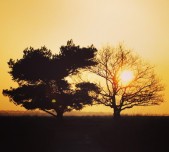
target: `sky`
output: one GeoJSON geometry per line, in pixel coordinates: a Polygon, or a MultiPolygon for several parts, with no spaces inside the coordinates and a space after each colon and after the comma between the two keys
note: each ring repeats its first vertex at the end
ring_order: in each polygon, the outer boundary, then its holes
{"type": "MultiPolygon", "coordinates": [[[[169,101],[168,103],[169,95],[169,74],[168,70],[169,64],[169,0],[23,0],[0,0],[0,110],[24,110],[24,108],[15,105],[9,101],[8,97],[4,97],[2,94],[2,89],[8,89],[11,87],[16,87],[16,84],[12,81],[8,72],[9,70],[7,63],[10,58],[15,59],[19,59],[22,57],[24,49],[31,46],[35,48],[39,48],[44,45],[54,53],[58,53],[60,46],[66,44],[67,40],[73,39],[74,43],[81,46],[88,46],[92,44],[98,49],[99,49],[108,44],[112,45],[116,45],[119,43],[124,43],[129,48],[136,52],[144,59],[154,66],[157,74],[165,86],[165,99],[166,101],[159,106],[149,107],[139,107],[127,110],[123,113],[134,114],[144,114],[142,115],[151,114],[169,114],[169,101]]],[[[91,112],[110,112],[113,110],[102,106],[87,107],[82,111],[91,112]]]]}

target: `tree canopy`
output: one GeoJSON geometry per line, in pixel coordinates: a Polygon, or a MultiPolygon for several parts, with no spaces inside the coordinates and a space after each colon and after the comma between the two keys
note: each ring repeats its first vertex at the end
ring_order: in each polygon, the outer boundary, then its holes
{"type": "Polygon", "coordinates": [[[50,50],[45,47],[41,47],[40,49],[28,48],[23,51],[23,58],[15,60],[11,59],[8,63],[10,70],[10,74],[13,80],[18,83],[18,88],[12,88],[5,90],[3,90],[3,94],[9,97],[14,104],[20,105],[28,109],[39,109],[47,112],[53,115],[56,115],[50,111],[53,110],[57,113],[57,117],[62,117],[64,112],[70,111],[74,109],[79,110],[83,108],[87,104],[92,104],[93,100],[90,96],[91,91],[97,91],[97,87],[92,83],[86,82],[78,83],[74,85],[69,83],[67,79],[69,76],[76,75],[80,70],[84,70],[92,66],[94,66],[98,63],[94,60],[97,50],[93,45],[88,47],[84,47],[76,46],[71,39],[70,41],[68,41],[66,46],[61,46],[59,54],[52,54],[50,50]]]}

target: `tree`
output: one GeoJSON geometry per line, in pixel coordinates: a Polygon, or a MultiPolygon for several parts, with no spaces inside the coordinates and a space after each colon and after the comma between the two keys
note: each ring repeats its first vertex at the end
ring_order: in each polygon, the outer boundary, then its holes
{"type": "Polygon", "coordinates": [[[117,46],[119,47],[113,48],[109,46],[101,50],[98,54],[96,58],[98,65],[90,70],[91,72],[98,76],[97,82],[98,81],[97,85],[100,91],[98,95],[94,97],[97,102],[106,106],[113,108],[114,112],[114,117],[116,118],[120,117],[121,111],[129,108],[133,108],[135,106],[144,106],[157,105],[163,102],[163,92],[164,88],[154,71],[154,67],[142,60],[139,56],[135,54],[130,50],[125,49],[122,45],[117,46]]]}
{"type": "Polygon", "coordinates": [[[54,116],[57,116],[51,111],[55,111],[59,119],[63,118],[63,113],[70,111],[74,109],[79,110],[83,108],[87,104],[92,104],[93,100],[90,96],[90,92],[97,91],[93,83],[85,82],[77,84],[72,84],[67,80],[69,76],[75,75],[81,71],[87,69],[88,67],[96,65],[94,58],[97,50],[94,46],[79,48],[81,47],[75,45],[72,40],[68,41],[66,46],[61,46],[59,54],[52,54],[50,50],[45,47],[39,48],[41,49],[28,48],[23,51],[23,57],[16,61],[11,59],[8,63],[10,70],[10,74],[13,80],[18,83],[18,88],[12,88],[5,90],[3,90],[3,94],[9,97],[11,101],[17,105],[21,105],[27,109],[39,109],[44,111],[54,116]],[[84,89],[88,85],[88,90],[84,89]]]}

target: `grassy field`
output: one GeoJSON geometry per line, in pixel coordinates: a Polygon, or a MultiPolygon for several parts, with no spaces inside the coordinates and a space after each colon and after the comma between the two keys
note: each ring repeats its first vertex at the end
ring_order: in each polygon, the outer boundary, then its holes
{"type": "Polygon", "coordinates": [[[64,122],[57,122],[54,118],[50,117],[11,117],[0,116],[0,137],[1,141],[0,144],[1,149],[5,152],[17,152],[21,151],[26,152],[152,152],[156,151],[163,152],[169,152],[169,117],[160,117],[154,116],[150,117],[137,117],[123,117],[117,121],[112,120],[112,117],[65,117],[64,122]]]}

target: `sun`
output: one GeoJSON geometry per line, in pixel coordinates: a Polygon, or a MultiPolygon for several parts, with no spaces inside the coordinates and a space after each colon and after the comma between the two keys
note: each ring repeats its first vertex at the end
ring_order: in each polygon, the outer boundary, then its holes
{"type": "Polygon", "coordinates": [[[134,76],[133,72],[129,70],[125,70],[121,72],[120,75],[120,81],[121,81],[123,85],[127,85],[129,83],[133,80],[134,76]]]}

